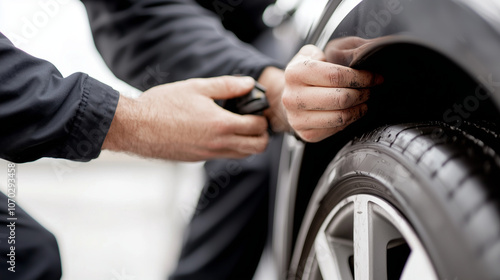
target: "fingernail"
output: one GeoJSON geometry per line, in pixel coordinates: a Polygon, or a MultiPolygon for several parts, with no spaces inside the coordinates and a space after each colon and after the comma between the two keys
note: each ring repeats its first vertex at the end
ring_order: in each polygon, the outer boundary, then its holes
{"type": "Polygon", "coordinates": [[[241,77],[242,83],[244,83],[244,85],[250,87],[250,86],[254,86],[255,82],[255,80],[251,77],[247,76],[245,77],[241,77]]]}

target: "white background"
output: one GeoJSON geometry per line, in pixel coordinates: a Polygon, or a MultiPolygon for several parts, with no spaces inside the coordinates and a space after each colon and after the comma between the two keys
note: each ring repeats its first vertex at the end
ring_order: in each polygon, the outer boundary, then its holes
{"type": "MultiPolygon", "coordinates": [[[[100,158],[89,163],[76,163],[62,160],[44,159],[31,163],[18,165],[18,203],[57,237],[62,257],[63,279],[70,280],[104,279],[102,280],[164,279],[175,263],[182,237],[182,230],[196,202],[202,182],[201,165],[149,160],[118,154],[104,152],[100,158]]],[[[0,30],[26,52],[54,63],[64,76],[77,72],[85,72],[127,95],[138,95],[138,91],[115,78],[102,61],[93,44],[84,7],[80,2],[73,0],[0,0],[0,30]],[[51,3],[50,9],[40,3],[51,3]]],[[[7,163],[0,160],[0,190],[6,190],[7,163]]]]}

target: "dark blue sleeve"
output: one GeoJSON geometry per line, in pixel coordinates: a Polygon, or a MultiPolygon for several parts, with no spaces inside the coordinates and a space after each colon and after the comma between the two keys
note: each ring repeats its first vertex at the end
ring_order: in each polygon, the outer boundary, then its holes
{"type": "Polygon", "coordinates": [[[42,157],[63,158],[80,161],[88,161],[98,156],[103,142],[108,130],[116,108],[119,96],[118,92],[83,73],[76,73],[64,79],[53,65],[48,62],[34,57],[16,48],[4,35],[0,34],[0,157],[15,162],[23,162],[32,161],[42,157]]]}
{"type": "Polygon", "coordinates": [[[131,0],[115,1],[83,0],[87,10],[96,46],[107,64],[116,76],[139,89],[144,90],[156,85],[196,77],[206,78],[223,75],[238,74],[247,75],[258,78],[265,67],[270,66],[280,66],[277,62],[261,54],[251,46],[242,42],[232,33],[227,31],[222,25],[219,17],[190,0],[131,0]]]}

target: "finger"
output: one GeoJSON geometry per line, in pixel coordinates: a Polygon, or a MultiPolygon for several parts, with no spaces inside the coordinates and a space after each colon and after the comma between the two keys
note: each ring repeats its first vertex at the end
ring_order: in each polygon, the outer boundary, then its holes
{"type": "Polygon", "coordinates": [[[266,132],[268,128],[268,123],[265,117],[252,115],[239,115],[235,114],[234,122],[230,124],[229,128],[236,134],[245,136],[260,135],[266,132]]]}
{"type": "Polygon", "coordinates": [[[342,126],[333,128],[315,129],[308,130],[302,131],[299,135],[300,138],[307,142],[314,143],[321,141],[341,131],[346,128],[349,124],[342,126]]]}
{"type": "Polygon", "coordinates": [[[347,109],[365,102],[369,99],[370,93],[370,89],[333,88],[321,87],[308,87],[295,94],[288,94],[284,96],[282,100],[285,107],[289,110],[336,110],[347,109]]]}
{"type": "Polygon", "coordinates": [[[242,153],[231,151],[229,151],[227,152],[216,157],[216,158],[237,159],[241,159],[246,158],[255,154],[251,153],[242,153]]]}
{"type": "Polygon", "coordinates": [[[269,134],[265,131],[263,134],[255,136],[227,135],[223,137],[219,137],[217,140],[213,140],[213,143],[209,145],[202,145],[194,149],[192,153],[198,155],[193,158],[193,160],[204,160],[216,158],[243,158],[258,153],[262,153],[266,148],[269,141],[269,134]]]}
{"type": "Polygon", "coordinates": [[[201,150],[196,153],[198,155],[193,157],[193,159],[189,159],[188,161],[194,161],[207,160],[214,159],[227,158],[231,158],[235,159],[244,158],[252,155],[252,153],[243,153],[235,151],[231,149],[221,149],[217,150],[201,150]]]}
{"type": "Polygon", "coordinates": [[[346,37],[335,39],[331,41],[326,45],[325,50],[326,61],[346,66],[350,65],[352,61],[354,55],[366,44],[371,41],[358,37],[354,37],[346,37]]]}
{"type": "Polygon", "coordinates": [[[225,115],[221,116],[224,121],[224,125],[220,127],[224,130],[219,132],[220,134],[229,135],[236,135],[251,136],[260,135],[267,131],[268,125],[266,118],[262,116],[250,115],[241,115],[233,113],[229,111],[225,111],[225,115]]]}
{"type": "Polygon", "coordinates": [[[230,136],[225,139],[226,145],[229,149],[241,154],[251,154],[262,153],[266,148],[268,144],[269,140],[269,136],[267,132],[265,132],[258,136],[246,136],[236,135],[230,136]]]}
{"type": "Polygon", "coordinates": [[[333,128],[342,126],[347,125],[359,119],[366,114],[367,110],[367,104],[361,104],[354,107],[348,109],[333,111],[310,111],[305,114],[295,115],[290,116],[289,120],[293,128],[298,131],[313,129],[333,128]]]}
{"type": "Polygon", "coordinates": [[[308,44],[302,47],[299,51],[297,55],[297,58],[302,56],[303,57],[310,59],[316,60],[325,61],[326,59],[325,55],[321,49],[313,45],[308,44]]]}
{"type": "Polygon", "coordinates": [[[335,39],[330,41],[326,46],[325,48],[325,52],[327,55],[329,51],[333,49],[340,50],[350,50],[358,48],[366,44],[371,42],[373,40],[365,39],[355,36],[347,36],[349,37],[344,37],[335,39]]]}
{"type": "Polygon", "coordinates": [[[206,79],[195,79],[197,84],[197,89],[205,95],[213,99],[229,99],[241,96],[245,94],[250,92],[253,88],[255,84],[255,80],[250,77],[223,76],[214,78],[206,79]]]}
{"type": "Polygon", "coordinates": [[[285,73],[285,76],[288,82],[295,82],[299,81],[304,84],[308,85],[326,87],[336,87],[359,88],[371,87],[379,84],[383,82],[383,78],[379,75],[374,74],[370,72],[362,70],[357,70],[347,67],[335,64],[315,60],[311,60],[306,64],[299,64],[297,63],[289,65],[285,73]]]}

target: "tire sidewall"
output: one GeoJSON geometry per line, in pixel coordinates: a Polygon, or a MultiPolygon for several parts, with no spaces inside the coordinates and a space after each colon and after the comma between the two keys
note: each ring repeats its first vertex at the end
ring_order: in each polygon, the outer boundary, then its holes
{"type": "Polygon", "coordinates": [[[435,186],[441,182],[431,180],[429,175],[399,153],[381,144],[367,143],[360,143],[353,145],[348,145],[339,153],[326,170],[313,196],[311,203],[318,205],[303,247],[298,268],[293,270],[299,279],[308,260],[314,239],[318,232],[320,226],[333,208],[344,199],[350,196],[358,194],[368,194],[381,198],[397,209],[407,220],[414,229],[425,248],[440,279],[488,279],[482,276],[483,270],[475,264],[470,248],[467,248],[460,230],[457,226],[458,223],[450,213],[454,210],[446,208],[445,203],[446,198],[442,186],[435,186]],[[350,184],[349,180],[356,180],[350,184]]]}

